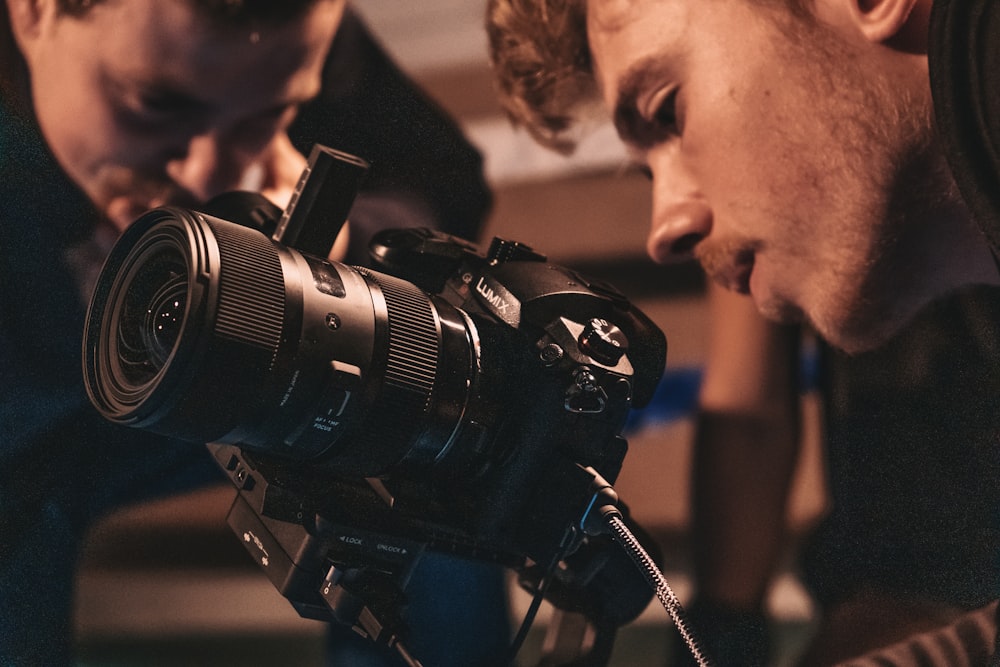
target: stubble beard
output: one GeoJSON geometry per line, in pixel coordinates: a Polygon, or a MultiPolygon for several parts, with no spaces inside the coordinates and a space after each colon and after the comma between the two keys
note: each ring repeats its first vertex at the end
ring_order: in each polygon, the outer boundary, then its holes
{"type": "Polygon", "coordinates": [[[817,200],[825,210],[818,213],[827,220],[818,233],[837,240],[829,243],[817,236],[816,220],[788,219],[786,228],[805,234],[822,249],[812,279],[807,281],[803,303],[796,304],[819,334],[834,345],[852,354],[879,346],[904,327],[929,300],[924,283],[930,249],[921,246],[915,227],[935,224],[935,212],[954,208],[956,193],[935,140],[929,91],[914,90],[869,66],[835,34],[817,25],[805,43],[792,47],[816,76],[810,98],[826,102],[818,113],[832,139],[830,155],[817,165],[817,200]]]}
{"type": "Polygon", "coordinates": [[[860,150],[855,178],[857,199],[846,203],[847,250],[856,256],[835,264],[834,280],[848,287],[831,302],[829,322],[816,321],[817,329],[845,351],[855,353],[880,346],[904,328],[928,302],[938,295],[931,269],[937,249],[931,241],[945,214],[959,206],[957,192],[934,136],[930,96],[908,94],[907,90],[873,84],[868,93],[884,113],[871,113],[872,107],[856,110],[856,117],[871,120],[857,124],[858,140],[867,142],[868,150],[860,150]]]}

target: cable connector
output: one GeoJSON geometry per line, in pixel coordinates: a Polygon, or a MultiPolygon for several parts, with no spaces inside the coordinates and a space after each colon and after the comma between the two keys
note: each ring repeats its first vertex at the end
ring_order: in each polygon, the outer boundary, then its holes
{"type": "Polygon", "coordinates": [[[580,520],[579,527],[587,536],[597,536],[609,533],[608,521],[613,517],[622,518],[622,514],[617,506],[619,499],[617,494],[612,485],[593,468],[589,466],[578,466],[592,478],[590,489],[593,494],[587,507],[580,520]]]}

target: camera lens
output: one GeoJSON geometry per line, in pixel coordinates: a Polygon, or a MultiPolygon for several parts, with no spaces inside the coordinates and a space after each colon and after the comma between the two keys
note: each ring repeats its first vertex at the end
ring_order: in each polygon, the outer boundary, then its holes
{"type": "Polygon", "coordinates": [[[178,354],[184,338],[182,333],[190,319],[194,271],[191,259],[191,240],[170,211],[160,210],[140,219],[124,234],[123,239],[133,239],[131,252],[112,251],[96,288],[88,320],[84,351],[87,387],[102,409],[119,418],[137,415],[148,396],[158,392],[162,394],[173,381],[165,381],[173,358],[178,354]],[[92,337],[98,329],[107,332],[103,337],[92,337]]]}
{"type": "Polygon", "coordinates": [[[152,308],[148,309],[143,331],[154,362],[158,368],[162,366],[177,340],[186,301],[186,281],[184,275],[172,274],[169,281],[159,289],[154,296],[152,308]]]}
{"type": "Polygon", "coordinates": [[[188,284],[184,259],[177,248],[169,245],[162,245],[151,251],[145,261],[136,263],[136,279],[128,287],[123,299],[117,330],[118,354],[123,381],[135,386],[147,384],[162,370],[177,342],[183,322],[187,300],[188,284]]]}
{"type": "Polygon", "coordinates": [[[117,244],[103,270],[89,311],[84,351],[87,388],[93,404],[110,420],[187,440],[227,443],[297,461],[321,460],[345,474],[373,477],[399,465],[431,467],[463,446],[457,443],[480,436],[483,418],[472,420],[468,408],[478,390],[477,342],[472,321],[454,307],[399,278],[323,260],[277,244],[255,229],[190,210],[167,208],[152,211],[134,223],[117,244]],[[331,317],[342,325],[329,327],[331,317]]]}

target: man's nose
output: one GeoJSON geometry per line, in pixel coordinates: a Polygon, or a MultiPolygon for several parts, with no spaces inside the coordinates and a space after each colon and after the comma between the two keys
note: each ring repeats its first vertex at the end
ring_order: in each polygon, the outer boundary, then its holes
{"type": "Polygon", "coordinates": [[[168,176],[178,186],[198,199],[203,201],[237,186],[247,163],[241,152],[227,142],[219,133],[211,132],[192,137],[182,155],[169,161],[166,168],[168,176]]]}
{"type": "Polygon", "coordinates": [[[647,252],[653,260],[659,263],[682,261],[692,258],[694,248],[711,233],[713,222],[712,211],[704,197],[700,194],[694,181],[684,170],[672,165],[653,166],[653,202],[651,228],[647,243],[647,252]]]}

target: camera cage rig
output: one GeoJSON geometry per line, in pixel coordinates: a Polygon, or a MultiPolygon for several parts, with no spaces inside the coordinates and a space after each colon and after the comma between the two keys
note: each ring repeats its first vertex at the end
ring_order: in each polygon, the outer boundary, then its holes
{"type": "MultiPolygon", "coordinates": [[[[594,531],[596,517],[583,516],[564,532],[561,547],[549,565],[535,563],[511,551],[490,550],[439,533],[433,540],[419,534],[428,527],[390,515],[391,499],[380,507],[382,490],[376,480],[365,480],[371,489],[356,488],[354,497],[342,487],[343,512],[333,521],[324,513],[309,512],[298,498],[268,480],[272,471],[257,466],[237,446],[209,444],[208,448],[239,491],[227,515],[227,523],[276,588],[302,617],[348,626],[375,643],[398,651],[408,664],[418,665],[405,647],[407,631],[401,610],[407,604],[405,588],[420,558],[430,551],[495,563],[517,572],[520,585],[528,592],[551,603],[558,610],[548,632],[542,665],[606,666],[618,628],[642,611],[653,595],[645,580],[640,581],[634,564],[618,545],[594,531]],[[606,607],[610,596],[618,603],[611,610],[606,607]],[[367,525],[376,516],[381,523],[367,525]]],[[[496,665],[508,665],[519,650],[523,635],[496,665]]],[[[592,481],[591,471],[581,471],[592,481]]],[[[527,632],[530,617],[521,632],[527,632]]]]}
{"type": "MultiPolygon", "coordinates": [[[[319,400],[330,408],[301,424],[315,443],[328,431],[351,434],[354,454],[317,464],[319,457],[284,460],[231,437],[206,445],[237,490],[227,523],[278,590],[303,617],[348,625],[377,643],[393,648],[411,665],[421,664],[406,650],[402,613],[407,582],[420,558],[429,550],[497,564],[514,570],[535,599],[505,661],[513,659],[543,597],[557,607],[544,664],[605,665],[618,628],[640,614],[655,591],[703,665],[679,615],[680,607],[652,559],[642,562],[636,552],[656,547],[629,519],[608,481],[617,477],[628,446],[620,434],[630,407],[648,402],[662,373],[667,344],[661,331],[615,289],[558,266],[523,244],[496,238],[484,256],[469,242],[425,229],[400,229],[377,233],[371,244],[372,259],[385,273],[352,267],[404,333],[374,330],[371,336],[407,337],[406,314],[392,313],[392,290],[418,290],[432,301],[438,327],[460,328],[475,339],[439,352],[442,356],[472,354],[459,406],[443,409],[463,427],[442,435],[439,423],[419,425],[424,431],[402,431],[410,448],[400,453],[394,432],[371,420],[415,419],[422,408],[365,397],[365,405],[403,412],[353,419],[342,417],[351,395],[374,392],[361,378],[387,372],[421,376],[420,359],[364,368],[327,358],[330,387],[319,400]],[[442,450],[422,450],[423,440],[448,441],[442,450]]],[[[176,215],[215,229],[217,224],[237,225],[270,235],[274,243],[300,252],[318,289],[334,295],[338,269],[324,262],[343,224],[368,165],[359,158],[317,145],[284,212],[258,195],[227,192],[197,212],[161,208],[144,216],[125,234],[134,240],[164,217],[176,215]]],[[[125,404],[106,398],[101,360],[118,349],[101,338],[101,329],[122,329],[127,318],[99,312],[121,297],[121,285],[100,285],[88,316],[84,355],[88,393],[106,417],[143,428],[163,414],[140,414],[134,393],[125,392],[125,404]]],[[[325,326],[334,331],[342,325],[338,313],[328,312],[325,326]]],[[[104,272],[115,273],[121,266],[113,251],[104,272]]],[[[141,389],[159,384],[163,369],[141,389]]],[[[463,367],[440,371],[461,377],[463,367]]]]}

